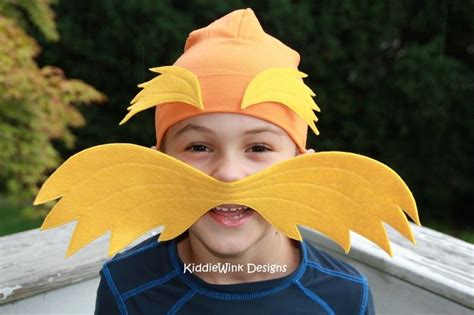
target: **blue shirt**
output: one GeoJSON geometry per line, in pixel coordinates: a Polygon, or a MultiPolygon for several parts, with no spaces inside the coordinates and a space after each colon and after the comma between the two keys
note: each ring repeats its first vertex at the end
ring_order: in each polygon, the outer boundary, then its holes
{"type": "Polygon", "coordinates": [[[371,293],[366,278],[351,266],[334,258],[305,241],[300,242],[300,263],[295,271],[283,277],[264,281],[227,285],[209,284],[187,270],[177,253],[176,241],[157,242],[157,235],[125,252],[116,256],[104,265],[100,273],[101,279],[97,294],[95,314],[199,314],[324,314],[374,314],[374,307],[371,293]]]}

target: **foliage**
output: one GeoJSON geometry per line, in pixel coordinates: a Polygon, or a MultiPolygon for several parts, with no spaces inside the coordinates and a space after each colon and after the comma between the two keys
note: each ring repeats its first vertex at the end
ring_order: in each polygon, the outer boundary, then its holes
{"type": "Polygon", "coordinates": [[[49,66],[39,67],[34,59],[40,52],[39,44],[18,25],[25,27],[27,21],[31,21],[40,28],[41,32],[49,39],[56,39],[57,35],[52,13],[49,9],[47,1],[10,1],[1,3],[0,30],[0,192],[9,196],[10,203],[30,205],[39,185],[44,181],[48,171],[58,166],[62,159],[52,142],[57,142],[66,147],[73,148],[75,137],[69,128],[82,126],[85,122],[83,116],[76,108],[77,104],[103,101],[105,97],[98,91],[81,81],[67,79],[60,68],[49,66]]]}
{"type": "Polygon", "coordinates": [[[3,199],[5,198],[0,197],[0,237],[6,235],[12,234],[18,232],[36,228],[41,225],[42,218],[35,213],[31,211],[22,211],[21,207],[16,203],[10,203],[3,199]],[[23,212],[26,215],[18,215],[23,212]]]}
{"type": "Polygon", "coordinates": [[[28,29],[33,26],[47,39],[53,41],[57,41],[59,37],[54,19],[54,12],[49,6],[58,2],[54,0],[6,0],[1,2],[0,3],[0,10],[1,16],[10,18],[11,20],[15,21],[16,25],[22,29],[28,29]]]}

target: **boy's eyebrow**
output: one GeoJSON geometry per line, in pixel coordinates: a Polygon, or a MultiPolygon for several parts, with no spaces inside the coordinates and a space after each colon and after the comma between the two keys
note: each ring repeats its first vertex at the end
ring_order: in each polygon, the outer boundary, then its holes
{"type": "Polygon", "coordinates": [[[261,128],[257,128],[250,130],[246,131],[245,134],[257,134],[265,132],[270,132],[275,134],[279,136],[286,136],[285,132],[281,130],[273,128],[267,127],[259,127],[261,128]]]}
{"type": "Polygon", "coordinates": [[[193,130],[198,131],[209,133],[214,133],[214,131],[213,130],[203,126],[192,124],[187,124],[186,126],[178,130],[174,135],[175,136],[176,136],[183,133],[187,131],[193,130]]]}
{"type": "MultiPolygon", "coordinates": [[[[178,130],[173,136],[177,136],[187,131],[193,130],[208,133],[216,133],[211,129],[203,126],[192,124],[187,124],[186,126],[178,130]]],[[[265,132],[270,132],[275,134],[279,136],[285,136],[286,134],[281,130],[273,128],[267,127],[259,127],[261,128],[257,128],[245,131],[244,135],[253,134],[257,134],[265,132]]]]}

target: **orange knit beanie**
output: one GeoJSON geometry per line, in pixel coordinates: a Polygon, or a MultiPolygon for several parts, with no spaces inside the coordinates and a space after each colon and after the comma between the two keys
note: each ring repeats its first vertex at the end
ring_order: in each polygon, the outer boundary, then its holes
{"type": "Polygon", "coordinates": [[[251,8],[234,11],[215,21],[206,27],[191,32],[185,44],[184,52],[172,66],[151,69],[156,72],[165,73],[162,69],[176,68],[180,72],[178,77],[172,73],[161,81],[153,80],[139,86],[144,88],[131,103],[138,103],[128,108],[130,112],[123,122],[137,112],[156,105],[155,123],[157,144],[159,148],[167,128],[180,121],[195,116],[210,113],[237,113],[262,119],[280,127],[291,137],[301,152],[305,152],[308,123],[317,135],[313,120],[317,120],[312,110],[319,110],[312,99],[313,93],[303,82],[301,78],[307,76],[297,70],[300,58],[298,53],[275,38],[265,33],[251,8]],[[194,85],[195,107],[185,94],[191,91],[190,85],[194,85]],[[175,89],[187,89],[185,93],[175,89]],[[158,98],[158,90],[162,95],[158,98]]]}

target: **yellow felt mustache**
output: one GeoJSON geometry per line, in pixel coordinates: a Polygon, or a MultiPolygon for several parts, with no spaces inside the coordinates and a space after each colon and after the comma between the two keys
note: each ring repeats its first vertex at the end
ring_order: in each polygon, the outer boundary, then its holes
{"type": "Polygon", "coordinates": [[[350,246],[350,230],[368,238],[392,256],[390,245],[382,222],[389,224],[414,243],[414,238],[403,210],[419,225],[417,209],[413,196],[401,178],[386,165],[365,156],[342,152],[324,152],[297,156],[235,182],[222,182],[172,157],[155,150],[131,144],[109,144],[93,147],[78,153],[67,160],[43,185],[34,203],[39,204],[62,197],[45,219],[41,229],[50,229],[77,219],[77,224],[66,255],[71,255],[106,232],[111,231],[109,255],[114,254],[151,229],[163,225],[164,229],[159,238],[160,242],[173,239],[185,231],[210,209],[222,204],[240,204],[253,208],[265,219],[288,237],[297,240],[302,239],[297,228],[298,224],[320,231],[335,241],[348,253],[350,246]]]}

